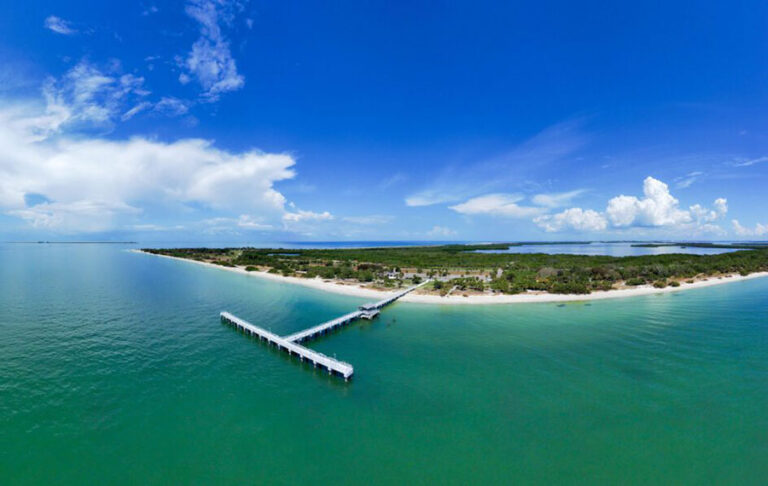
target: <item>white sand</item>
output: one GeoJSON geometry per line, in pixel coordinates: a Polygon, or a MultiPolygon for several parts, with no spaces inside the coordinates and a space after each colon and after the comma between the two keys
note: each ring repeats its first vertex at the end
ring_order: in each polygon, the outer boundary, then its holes
{"type": "MultiPolygon", "coordinates": [[[[738,274],[719,277],[712,277],[689,284],[683,282],[679,287],[668,287],[661,289],[646,285],[625,289],[605,291],[596,291],[586,295],[572,294],[530,293],[510,295],[497,294],[491,295],[474,295],[464,296],[455,294],[445,297],[434,295],[411,293],[401,298],[400,301],[433,304],[465,305],[478,304],[484,305],[495,304],[534,303],[584,301],[667,293],[728,283],[768,276],[768,272],[757,272],[744,277],[738,274]]],[[[156,255],[138,250],[131,250],[135,252],[202,265],[217,269],[288,283],[306,286],[329,292],[374,299],[380,299],[391,292],[364,288],[355,284],[343,284],[318,278],[312,279],[290,277],[259,271],[248,272],[242,267],[226,267],[214,264],[164,255],[156,255]]]]}

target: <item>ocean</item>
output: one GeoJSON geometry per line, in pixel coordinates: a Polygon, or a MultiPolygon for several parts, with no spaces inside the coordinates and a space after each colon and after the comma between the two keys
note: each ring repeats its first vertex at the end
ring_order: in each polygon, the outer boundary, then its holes
{"type": "Polygon", "coordinates": [[[377,320],[358,322],[308,346],[355,365],[355,377],[348,383],[307,366],[220,323],[219,311],[226,310],[281,335],[300,330],[354,309],[364,300],[128,251],[131,245],[0,244],[0,483],[5,484],[434,484],[765,484],[768,474],[768,277],[668,294],[588,302],[481,306],[444,306],[397,303],[385,309],[377,320]]]}

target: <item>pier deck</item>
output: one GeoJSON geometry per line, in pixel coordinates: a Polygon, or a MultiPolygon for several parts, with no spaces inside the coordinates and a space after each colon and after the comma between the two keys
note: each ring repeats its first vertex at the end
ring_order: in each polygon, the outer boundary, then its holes
{"type": "Polygon", "coordinates": [[[342,377],[346,380],[350,379],[354,372],[353,366],[347,363],[340,361],[287,340],[269,331],[254,325],[227,312],[220,313],[221,319],[249,334],[254,335],[276,346],[280,349],[303,360],[307,360],[315,366],[320,366],[326,369],[330,373],[335,373],[342,377]]]}
{"type": "Polygon", "coordinates": [[[349,380],[354,372],[352,365],[329,357],[321,353],[312,350],[298,344],[308,341],[361,318],[371,319],[377,316],[382,308],[414,290],[428,283],[428,280],[422,283],[396,293],[377,302],[361,305],[358,310],[349,313],[332,320],[290,335],[282,337],[237,317],[227,312],[221,312],[220,316],[222,320],[238,328],[251,335],[257,336],[291,355],[297,355],[302,361],[307,360],[317,366],[324,368],[331,374],[335,374],[349,380]]]}
{"type": "Polygon", "coordinates": [[[297,342],[299,343],[307,341],[324,334],[338,327],[341,327],[361,317],[364,311],[359,310],[344,315],[335,319],[290,335],[285,337],[284,339],[290,342],[297,342]]]}
{"type": "Polygon", "coordinates": [[[404,290],[398,292],[386,298],[376,302],[362,305],[359,308],[362,310],[376,310],[380,309],[404,296],[409,293],[425,285],[432,280],[427,280],[421,283],[410,287],[404,290]]]}

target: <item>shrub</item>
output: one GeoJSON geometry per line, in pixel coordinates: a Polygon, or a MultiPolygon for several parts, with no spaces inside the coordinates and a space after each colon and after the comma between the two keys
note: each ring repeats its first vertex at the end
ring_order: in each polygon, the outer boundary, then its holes
{"type": "Polygon", "coordinates": [[[636,286],[645,284],[646,283],[644,279],[640,277],[633,277],[635,278],[631,278],[626,281],[626,285],[632,286],[636,286]]]}
{"type": "Polygon", "coordinates": [[[680,287],[680,282],[678,281],[674,281],[674,280],[668,283],[672,287],[680,287]]]}
{"type": "Polygon", "coordinates": [[[246,266],[245,270],[249,272],[257,271],[258,269],[257,267],[253,266],[246,266]]]}
{"type": "Polygon", "coordinates": [[[587,287],[586,283],[582,282],[556,282],[550,287],[550,292],[561,294],[588,294],[591,292],[587,287]]]}
{"type": "Polygon", "coordinates": [[[654,282],[653,285],[656,288],[665,288],[667,287],[667,283],[666,280],[658,280],[654,282]]]}

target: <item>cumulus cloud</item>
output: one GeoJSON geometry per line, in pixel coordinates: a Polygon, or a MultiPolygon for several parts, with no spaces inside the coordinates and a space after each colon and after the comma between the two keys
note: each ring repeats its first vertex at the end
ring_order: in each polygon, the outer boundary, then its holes
{"type": "Polygon", "coordinates": [[[733,229],[737,236],[761,236],[768,235],[768,224],[763,224],[757,223],[754,228],[750,228],[742,226],[738,220],[734,219],[732,222],[733,229]]]}
{"type": "Polygon", "coordinates": [[[186,84],[194,77],[204,90],[203,98],[213,102],[223,93],[240,89],[244,84],[244,77],[238,73],[235,61],[230,51],[229,44],[222,31],[222,26],[231,23],[233,12],[238,6],[235,2],[204,0],[193,0],[188,3],[185,10],[187,14],[199,23],[200,35],[185,58],[178,59],[179,63],[187,71],[180,75],[179,79],[182,84],[186,84]]]}
{"type": "Polygon", "coordinates": [[[44,27],[56,33],[64,35],[72,35],[77,33],[77,30],[72,27],[71,23],[59,17],[51,15],[45,19],[44,23],[44,27]]]}
{"type": "MultiPolygon", "coordinates": [[[[30,112],[31,108],[26,106],[0,109],[0,211],[27,221],[31,226],[71,232],[96,231],[143,223],[137,220],[149,209],[164,208],[169,211],[206,210],[251,215],[237,220],[240,228],[260,228],[268,226],[268,221],[304,221],[329,219],[331,214],[290,209],[284,196],[273,187],[276,182],[293,178],[295,161],[290,155],[265,153],[256,150],[234,152],[218,149],[209,141],[198,139],[184,139],[166,143],[137,136],[127,140],[111,140],[57,132],[40,138],[40,128],[36,123],[47,123],[46,117],[30,112]]],[[[97,82],[92,86],[102,86],[105,82],[97,82]]]]}
{"type": "Polygon", "coordinates": [[[650,227],[678,225],[691,222],[692,218],[690,212],[679,209],[679,201],[670,194],[667,184],[648,176],[644,181],[643,190],[645,197],[641,199],[633,196],[620,195],[610,200],[606,212],[608,218],[614,227],[620,227],[641,226],[650,227]]]}
{"type": "Polygon", "coordinates": [[[540,216],[534,219],[535,223],[548,232],[556,232],[566,230],[572,230],[589,232],[604,231],[607,226],[607,220],[603,215],[593,210],[584,210],[580,208],[571,208],[554,215],[546,215],[540,216]]]}
{"type": "Polygon", "coordinates": [[[523,196],[512,194],[490,194],[470,199],[463,203],[452,206],[449,208],[459,213],[467,215],[489,215],[516,218],[524,218],[533,216],[543,213],[542,208],[533,207],[519,206],[517,203],[524,199],[523,196]]]}
{"type": "Polygon", "coordinates": [[[688,230],[698,233],[706,232],[723,233],[722,229],[714,223],[725,217],[728,210],[726,198],[719,198],[714,201],[712,210],[697,204],[690,206],[688,210],[680,208],[679,202],[670,192],[666,183],[648,176],[643,183],[643,197],[621,195],[610,199],[604,212],[578,208],[571,208],[555,215],[543,215],[534,219],[535,223],[548,232],[569,230],[582,231],[601,231],[607,229],[652,228],[666,228],[674,230],[688,230]]]}
{"type": "Polygon", "coordinates": [[[714,201],[714,209],[707,209],[698,204],[691,206],[690,209],[691,216],[698,224],[704,224],[713,222],[725,216],[728,210],[726,198],[719,198],[714,201]]]}

